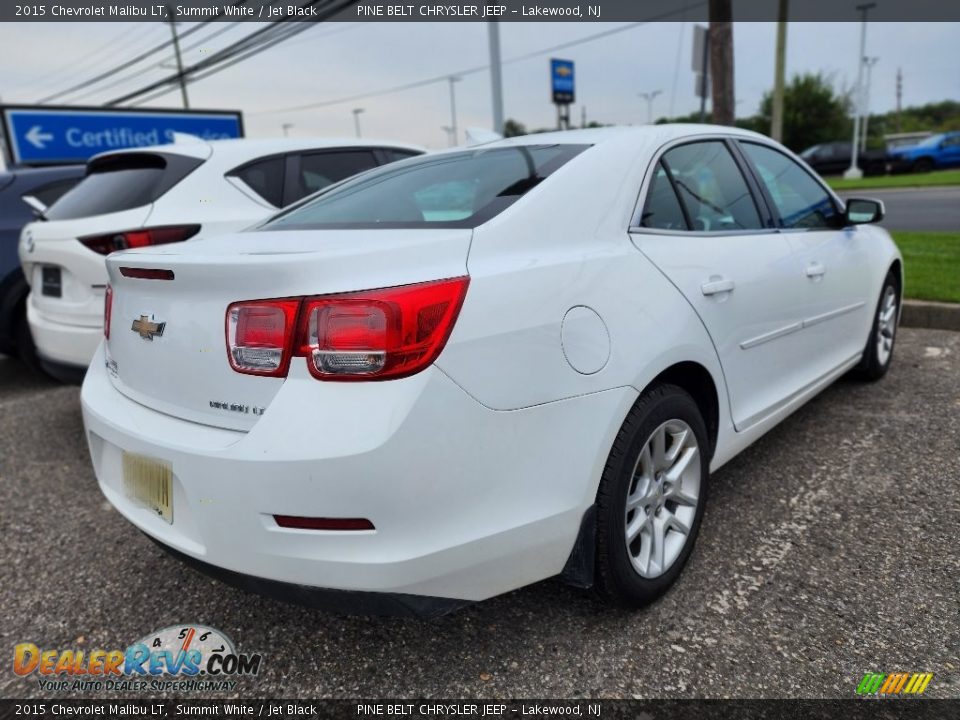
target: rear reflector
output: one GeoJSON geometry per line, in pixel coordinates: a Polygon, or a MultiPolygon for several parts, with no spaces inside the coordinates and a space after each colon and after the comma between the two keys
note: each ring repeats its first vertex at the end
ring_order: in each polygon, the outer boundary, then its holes
{"type": "Polygon", "coordinates": [[[108,341],[110,337],[110,327],[112,312],[112,303],[113,293],[112,288],[109,284],[106,286],[104,308],[104,336],[108,341]]]}
{"type": "Polygon", "coordinates": [[[178,226],[165,226],[116,232],[102,235],[80,237],[79,241],[88,248],[100,254],[107,255],[115,251],[184,241],[197,234],[202,229],[200,225],[193,224],[178,226]]]}
{"type": "Polygon", "coordinates": [[[375,530],[374,524],[369,520],[364,518],[319,518],[279,515],[273,515],[278,526],[288,528],[314,530],[352,531],[375,530]]]}
{"type": "Polygon", "coordinates": [[[168,269],[158,269],[142,268],[124,267],[122,266],[118,269],[122,276],[130,278],[154,280],[174,280],[175,276],[173,271],[168,269]]]}

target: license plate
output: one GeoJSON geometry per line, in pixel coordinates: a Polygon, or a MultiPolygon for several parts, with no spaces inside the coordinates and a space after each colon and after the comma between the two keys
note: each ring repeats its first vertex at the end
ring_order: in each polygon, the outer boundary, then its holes
{"type": "Polygon", "coordinates": [[[62,286],[61,269],[58,267],[43,267],[41,278],[42,295],[53,297],[62,297],[62,286]]]}
{"type": "Polygon", "coordinates": [[[173,497],[172,470],[169,462],[136,454],[124,452],[122,458],[122,475],[125,494],[133,500],[154,512],[168,523],[173,524],[173,497]]]}

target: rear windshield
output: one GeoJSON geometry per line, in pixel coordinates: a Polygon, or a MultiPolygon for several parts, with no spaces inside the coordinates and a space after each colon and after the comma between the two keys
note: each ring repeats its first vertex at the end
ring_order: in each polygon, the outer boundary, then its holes
{"type": "Polygon", "coordinates": [[[45,215],[49,220],[62,220],[93,216],[123,211],[152,203],[200,164],[202,160],[173,154],[151,153],[131,153],[95,159],[88,165],[87,175],[71,190],[66,193],[49,208],[45,215]]]}
{"type": "Polygon", "coordinates": [[[501,212],[589,146],[564,144],[505,147],[421,156],[367,172],[272,218],[260,229],[283,230],[337,228],[365,228],[476,227],[501,212]]]}

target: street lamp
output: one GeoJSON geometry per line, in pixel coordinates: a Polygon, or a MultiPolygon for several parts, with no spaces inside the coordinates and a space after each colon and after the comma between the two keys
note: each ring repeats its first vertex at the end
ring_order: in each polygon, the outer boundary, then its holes
{"type": "Polygon", "coordinates": [[[648,119],[647,124],[653,124],[653,101],[658,95],[662,94],[662,90],[657,90],[650,92],[642,92],[637,95],[647,102],[648,114],[648,119]]]}
{"type": "Polygon", "coordinates": [[[870,98],[871,86],[872,68],[878,61],[879,57],[864,57],[863,62],[866,68],[866,80],[864,102],[864,106],[863,125],[861,143],[861,152],[865,152],[867,141],[870,110],[870,98]]]}
{"type": "Polygon", "coordinates": [[[861,24],[860,51],[858,55],[858,76],[855,97],[855,109],[851,155],[851,164],[844,174],[845,179],[859,179],[864,175],[857,165],[859,146],[859,122],[861,110],[863,90],[863,75],[865,51],[867,16],[868,11],[877,6],[875,1],[855,6],[857,10],[861,12],[861,24]]]}
{"type": "Polygon", "coordinates": [[[282,125],[282,129],[284,137],[288,137],[288,131],[295,125],[292,123],[283,123],[282,125]]]}
{"type": "Polygon", "coordinates": [[[366,110],[363,108],[354,108],[352,111],[354,119],[355,133],[357,138],[361,138],[361,132],[359,116],[366,110]]]}
{"type": "Polygon", "coordinates": [[[457,76],[450,76],[448,79],[449,84],[450,96],[451,122],[450,129],[451,147],[458,145],[457,117],[456,112],[455,83],[462,79],[457,76]]]}

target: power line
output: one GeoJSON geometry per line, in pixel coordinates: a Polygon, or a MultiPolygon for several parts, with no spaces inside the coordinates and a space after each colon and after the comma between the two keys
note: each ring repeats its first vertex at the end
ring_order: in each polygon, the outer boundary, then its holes
{"type": "MultiPolygon", "coordinates": [[[[450,75],[464,76],[479,73],[490,69],[489,63],[407,83],[365,93],[296,106],[249,113],[251,115],[260,115],[302,111],[336,105],[417,88],[441,82],[446,82],[450,75]]],[[[650,18],[541,49],[505,60],[502,65],[513,64],[605,37],[630,30],[642,25],[676,15],[706,4],[706,0],[659,14],[650,18]]]]}
{"type": "MultiPolygon", "coordinates": [[[[170,39],[113,68],[85,81],[81,82],[66,89],[40,99],[38,103],[48,102],[73,92],[90,86],[140,62],[150,56],[173,45],[174,40],[170,39]]],[[[215,21],[223,13],[219,10],[214,18],[197,24],[190,28],[179,36],[182,38],[189,36],[215,21]]],[[[237,0],[232,6],[239,6],[244,4],[245,0],[237,0]]]]}
{"type": "MultiPolygon", "coordinates": [[[[252,33],[210,57],[184,69],[184,75],[191,81],[202,79],[255,55],[312,27],[313,23],[294,22],[287,18],[273,22],[267,27],[252,33]]],[[[180,80],[179,75],[175,74],[152,83],[139,89],[108,101],[106,105],[115,105],[131,101],[180,80]]],[[[355,4],[358,0],[311,0],[300,7],[304,9],[326,2],[319,13],[321,20],[355,4]]],[[[145,102],[151,98],[144,98],[138,102],[145,102]]]]}

